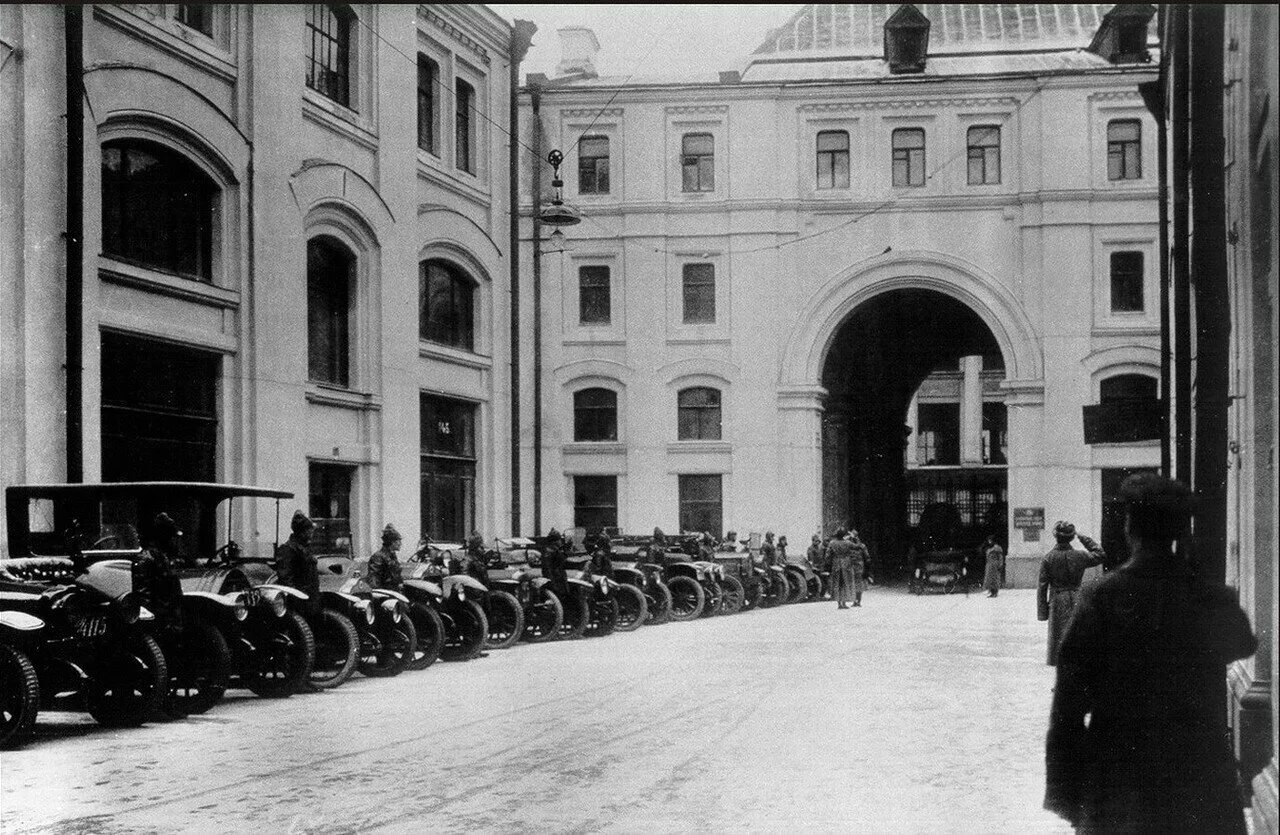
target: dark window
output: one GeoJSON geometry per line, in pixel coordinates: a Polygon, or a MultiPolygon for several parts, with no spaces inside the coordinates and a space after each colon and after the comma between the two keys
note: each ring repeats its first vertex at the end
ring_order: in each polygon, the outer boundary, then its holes
{"type": "Polygon", "coordinates": [[[606,194],[610,192],[609,177],[610,154],[608,137],[600,136],[590,136],[579,139],[578,158],[578,193],[589,194],[606,194]]]}
{"type": "Polygon", "coordinates": [[[177,9],[177,20],[184,25],[211,37],[213,33],[213,18],[214,10],[212,6],[203,4],[178,4],[177,9]]]}
{"type": "Polygon", "coordinates": [[[1104,403],[1122,401],[1145,400],[1155,400],[1158,396],[1158,382],[1156,378],[1148,375],[1131,373],[1112,376],[1104,379],[1100,383],[1100,402],[1104,403]]]}
{"type": "Polygon", "coordinates": [[[1004,403],[990,402],[982,404],[982,452],[984,464],[997,465],[1007,464],[1007,409],[1004,403]]]}
{"type": "Polygon", "coordinates": [[[601,388],[592,388],[579,391],[574,394],[574,440],[588,442],[609,442],[617,440],[617,396],[614,391],[601,388]]]}
{"type": "Polygon", "coordinates": [[[959,465],[959,403],[923,403],[918,405],[917,450],[918,463],[925,465],[959,465]]]}
{"type": "Polygon", "coordinates": [[[210,481],[216,480],[217,383],[220,358],[215,354],[178,347],[165,343],[107,332],[101,336],[101,399],[102,477],[104,481],[161,480],[210,481]]]}
{"type": "Polygon", "coordinates": [[[212,278],[212,223],[217,190],[212,180],[183,156],[158,144],[136,140],[122,140],[105,143],[102,149],[102,242],[104,254],[208,281],[212,278]]]}
{"type": "Polygon", "coordinates": [[[468,350],[474,348],[474,283],[456,267],[442,261],[425,261],[420,264],[420,338],[468,350]]]}
{"type": "Polygon", "coordinates": [[[476,406],[472,403],[422,394],[420,400],[421,478],[420,510],[422,532],[436,541],[462,542],[475,527],[475,489],[477,454],[475,439],[476,406]]]}
{"type": "Polygon", "coordinates": [[[610,271],[608,266],[592,265],[579,267],[579,301],[581,325],[607,325],[611,322],[610,289],[610,271]]]}
{"type": "Polygon", "coordinates": [[[574,481],[574,526],[586,529],[588,533],[617,527],[617,476],[575,476],[574,481]]]}
{"type": "Polygon", "coordinates": [[[332,239],[316,238],[307,243],[307,260],[309,376],[311,380],[345,387],[349,384],[351,291],[355,261],[354,254],[332,239]]]}
{"type": "Polygon", "coordinates": [[[1108,123],[1107,132],[1108,176],[1109,180],[1123,180],[1138,179],[1142,178],[1141,161],[1141,126],[1139,120],[1114,120],[1108,123]]]}
{"type": "Polygon", "coordinates": [[[1142,312],[1144,308],[1144,257],[1141,251],[1125,251],[1111,253],[1110,261],[1111,311],[1116,312],[1142,312]]]}
{"type": "Polygon", "coordinates": [[[475,162],[473,154],[474,124],[472,111],[475,106],[475,90],[468,82],[456,78],[455,83],[455,167],[468,173],[475,173],[475,162]]]}
{"type": "Polygon", "coordinates": [[[333,4],[311,4],[308,8],[306,35],[309,42],[306,71],[306,85],[343,106],[351,107],[350,60],[351,32],[355,14],[347,7],[333,4]]]}
{"type": "Polygon", "coordinates": [[[1000,126],[976,126],[968,129],[968,185],[997,184],[1001,182],[1000,135],[1000,126]]]}
{"type": "Polygon", "coordinates": [[[683,322],[687,324],[707,324],[716,322],[715,281],[714,264],[684,264],[683,269],[683,322]]]}
{"type": "Polygon", "coordinates": [[[678,440],[721,440],[721,394],[719,390],[707,387],[699,387],[681,390],[678,394],[678,440]]]}
{"type": "Polygon", "coordinates": [[[925,131],[919,128],[898,128],[892,132],[892,181],[894,187],[908,187],[923,186],[925,182],[925,131]]]}
{"type": "Polygon", "coordinates": [[[418,55],[417,103],[417,121],[418,147],[434,155],[438,155],[437,129],[439,106],[438,86],[439,78],[439,67],[437,63],[424,55],[418,55]]]}
{"type": "Polygon", "coordinates": [[[681,531],[695,532],[708,532],[718,538],[722,535],[723,504],[722,499],[722,475],[678,475],[679,511],[679,523],[681,531]]]}
{"type": "Polygon", "coordinates": [[[682,175],[684,192],[709,192],[714,190],[714,138],[710,133],[685,134],[682,139],[682,175]]]}
{"type": "Polygon", "coordinates": [[[355,466],[327,463],[311,462],[309,466],[309,515],[317,527],[312,535],[310,550],[314,555],[335,554],[352,555],[352,484],[355,473],[355,466]]]}
{"type": "Polygon", "coordinates": [[[817,134],[816,144],[817,164],[817,189],[841,189],[849,187],[849,134],[845,131],[822,131],[817,134]]]}

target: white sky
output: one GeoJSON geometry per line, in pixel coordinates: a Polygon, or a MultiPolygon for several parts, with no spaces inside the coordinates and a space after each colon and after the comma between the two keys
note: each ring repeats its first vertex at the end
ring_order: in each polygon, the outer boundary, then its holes
{"type": "Polygon", "coordinates": [[[550,5],[490,4],[490,8],[507,19],[521,18],[532,21],[539,27],[531,49],[522,66],[522,72],[542,72],[552,76],[560,58],[557,28],[578,24],[593,29],[601,46],[596,65],[600,75],[655,75],[740,69],[747,58],[764,39],[769,30],[786,22],[802,6],[795,4],[712,5],[636,4],[606,4],[550,5]]]}

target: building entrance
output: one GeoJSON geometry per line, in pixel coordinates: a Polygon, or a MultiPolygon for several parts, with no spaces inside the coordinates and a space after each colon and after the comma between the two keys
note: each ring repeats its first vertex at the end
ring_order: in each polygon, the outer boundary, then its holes
{"type": "Polygon", "coordinates": [[[972,570],[981,571],[980,543],[991,533],[1004,545],[1007,514],[1007,423],[1001,387],[1006,367],[996,339],[981,318],[965,304],[936,290],[898,289],[883,292],[857,307],[837,330],[825,356],[822,383],[828,392],[823,418],[823,515],[827,533],[844,524],[856,528],[871,549],[875,572],[888,576],[902,572],[920,551],[967,549],[973,554],[972,570]]]}

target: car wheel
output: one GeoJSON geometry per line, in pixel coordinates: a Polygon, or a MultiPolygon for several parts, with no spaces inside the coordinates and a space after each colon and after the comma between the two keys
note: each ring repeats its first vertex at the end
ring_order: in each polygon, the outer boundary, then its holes
{"type": "Polygon", "coordinates": [[[315,662],[315,637],[308,623],[297,612],[288,612],[283,616],[277,619],[274,628],[267,632],[258,648],[257,669],[244,677],[244,684],[255,694],[265,698],[286,698],[303,688],[307,681],[315,662]]]}
{"type": "Polygon", "coordinates": [[[757,578],[752,578],[752,583],[748,586],[744,586],[744,595],[743,610],[748,611],[758,608],[761,604],[764,593],[764,583],[757,578]]]}
{"type": "Polygon", "coordinates": [[[648,618],[645,625],[659,625],[667,623],[671,620],[672,595],[670,590],[666,584],[656,580],[652,585],[652,593],[647,597],[648,611],[648,618]]]}
{"type": "Polygon", "coordinates": [[[105,726],[128,727],[140,725],[159,709],[168,691],[168,672],[166,662],[158,643],[150,635],[134,633],[125,636],[109,646],[99,658],[96,672],[89,684],[86,694],[88,712],[96,721],[105,726]]]}
{"type": "Polygon", "coordinates": [[[562,625],[559,631],[559,639],[576,639],[584,636],[591,621],[590,593],[584,590],[575,590],[571,589],[562,601],[564,615],[562,625]]]}
{"type": "Polygon", "coordinates": [[[767,582],[767,587],[763,589],[763,598],[761,602],[761,608],[773,608],[786,602],[789,596],[790,588],[785,578],[777,572],[770,571],[767,576],[767,580],[762,580],[762,586],[767,582]]]}
{"type": "Polygon", "coordinates": [[[678,622],[692,621],[698,617],[705,604],[705,593],[701,585],[691,577],[681,576],[671,577],[667,584],[672,598],[671,619],[678,622]]]}
{"type": "Polygon", "coordinates": [[[619,619],[619,603],[615,596],[611,595],[607,597],[601,598],[593,594],[589,605],[590,615],[590,621],[585,633],[586,637],[606,637],[614,632],[619,619]]]}
{"type": "Polygon", "coordinates": [[[807,596],[807,584],[802,572],[793,570],[789,570],[785,572],[787,581],[789,588],[788,603],[798,603],[803,601],[807,596]]]}
{"type": "Polygon", "coordinates": [[[715,581],[712,581],[704,586],[704,591],[705,603],[700,614],[701,617],[707,618],[716,616],[720,613],[724,594],[724,590],[720,583],[715,581]]]}
{"type": "Polygon", "coordinates": [[[721,581],[723,592],[721,604],[721,614],[735,614],[742,610],[744,604],[745,592],[743,585],[736,577],[728,576],[721,581]]]}
{"type": "Polygon", "coordinates": [[[312,627],[315,645],[315,660],[308,681],[313,688],[330,689],[343,685],[355,673],[360,654],[360,638],[355,626],[345,614],[323,607],[316,618],[312,627]]]}
{"type": "Polygon", "coordinates": [[[445,641],[445,626],[439,614],[432,607],[420,602],[415,602],[410,604],[409,617],[413,622],[418,637],[413,659],[407,667],[411,670],[422,670],[432,665],[439,657],[445,641]]]}
{"type": "Polygon", "coordinates": [[[474,600],[454,601],[442,614],[446,627],[446,641],[440,657],[447,661],[467,661],[480,656],[489,631],[486,614],[474,600]]]}
{"type": "Polygon", "coordinates": [[[197,618],[188,618],[166,657],[170,670],[170,684],[163,708],[165,713],[175,718],[205,713],[221,700],[227,687],[231,664],[230,650],[221,631],[210,622],[197,618]]]}
{"type": "Polygon", "coordinates": [[[617,632],[632,632],[644,625],[648,617],[648,606],[645,594],[641,589],[632,584],[622,583],[615,591],[619,612],[616,628],[617,632]]]}
{"type": "Polygon", "coordinates": [[[511,647],[519,640],[524,629],[524,612],[518,600],[507,591],[491,591],[488,596],[488,605],[486,614],[488,621],[488,631],[485,647],[489,649],[503,649],[511,647]]]}
{"type": "Polygon", "coordinates": [[[816,602],[823,599],[823,593],[824,589],[821,577],[815,574],[807,579],[808,591],[808,600],[812,602],[816,602]]]}
{"type": "Polygon", "coordinates": [[[358,668],[363,675],[370,677],[394,677],[407,669],[414,659],[418,640],[416,627],[406,612],[402,610],[400,620],[396,621],[380,613],[376,631],[379,645],[376,652],[363,656],[360,660],[358,668]]]}
{"type": "Polygon", "coordinates": [[[548,587],[541,590],[534,590],[533,594],[541,597],[540,601],[531,606],[527,614],[522,637],[526,642],[537,643],[555,639],[564,621],[565,613],[559,597],[548,587]]]}
{"type": "Polygon", "coordinates": [[[13,749],[23,745],[33,729],[41,702],[38,676],[30,659],[22,652],[8,645],[0,644],[0,749],[13,749]]]}

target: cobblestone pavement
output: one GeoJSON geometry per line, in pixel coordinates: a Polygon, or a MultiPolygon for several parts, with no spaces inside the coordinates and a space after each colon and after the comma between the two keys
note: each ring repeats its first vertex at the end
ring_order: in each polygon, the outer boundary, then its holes
{"type": "Polygon", "coordinates": [[[604,639],[513,648],[467,664],[442,664],[390,680],[356,679],[337,691],[273,702],[235,692],[204,717],[124,731],[104,731],[76,714],[47,714],[32,745],[0,759],[0,828],[5,832],[109,833],[146,831],[325,832],[663,831],[1062,832],[1062,824],[1039,808],[1043,782],[1043,738],[1053,676],[1043,662],[1045,625],[1035,622],[1033,592],[916,597],[901,591],[872,589],[861,608],[839,611],[829,601],[654,628],[604,639]]]}

